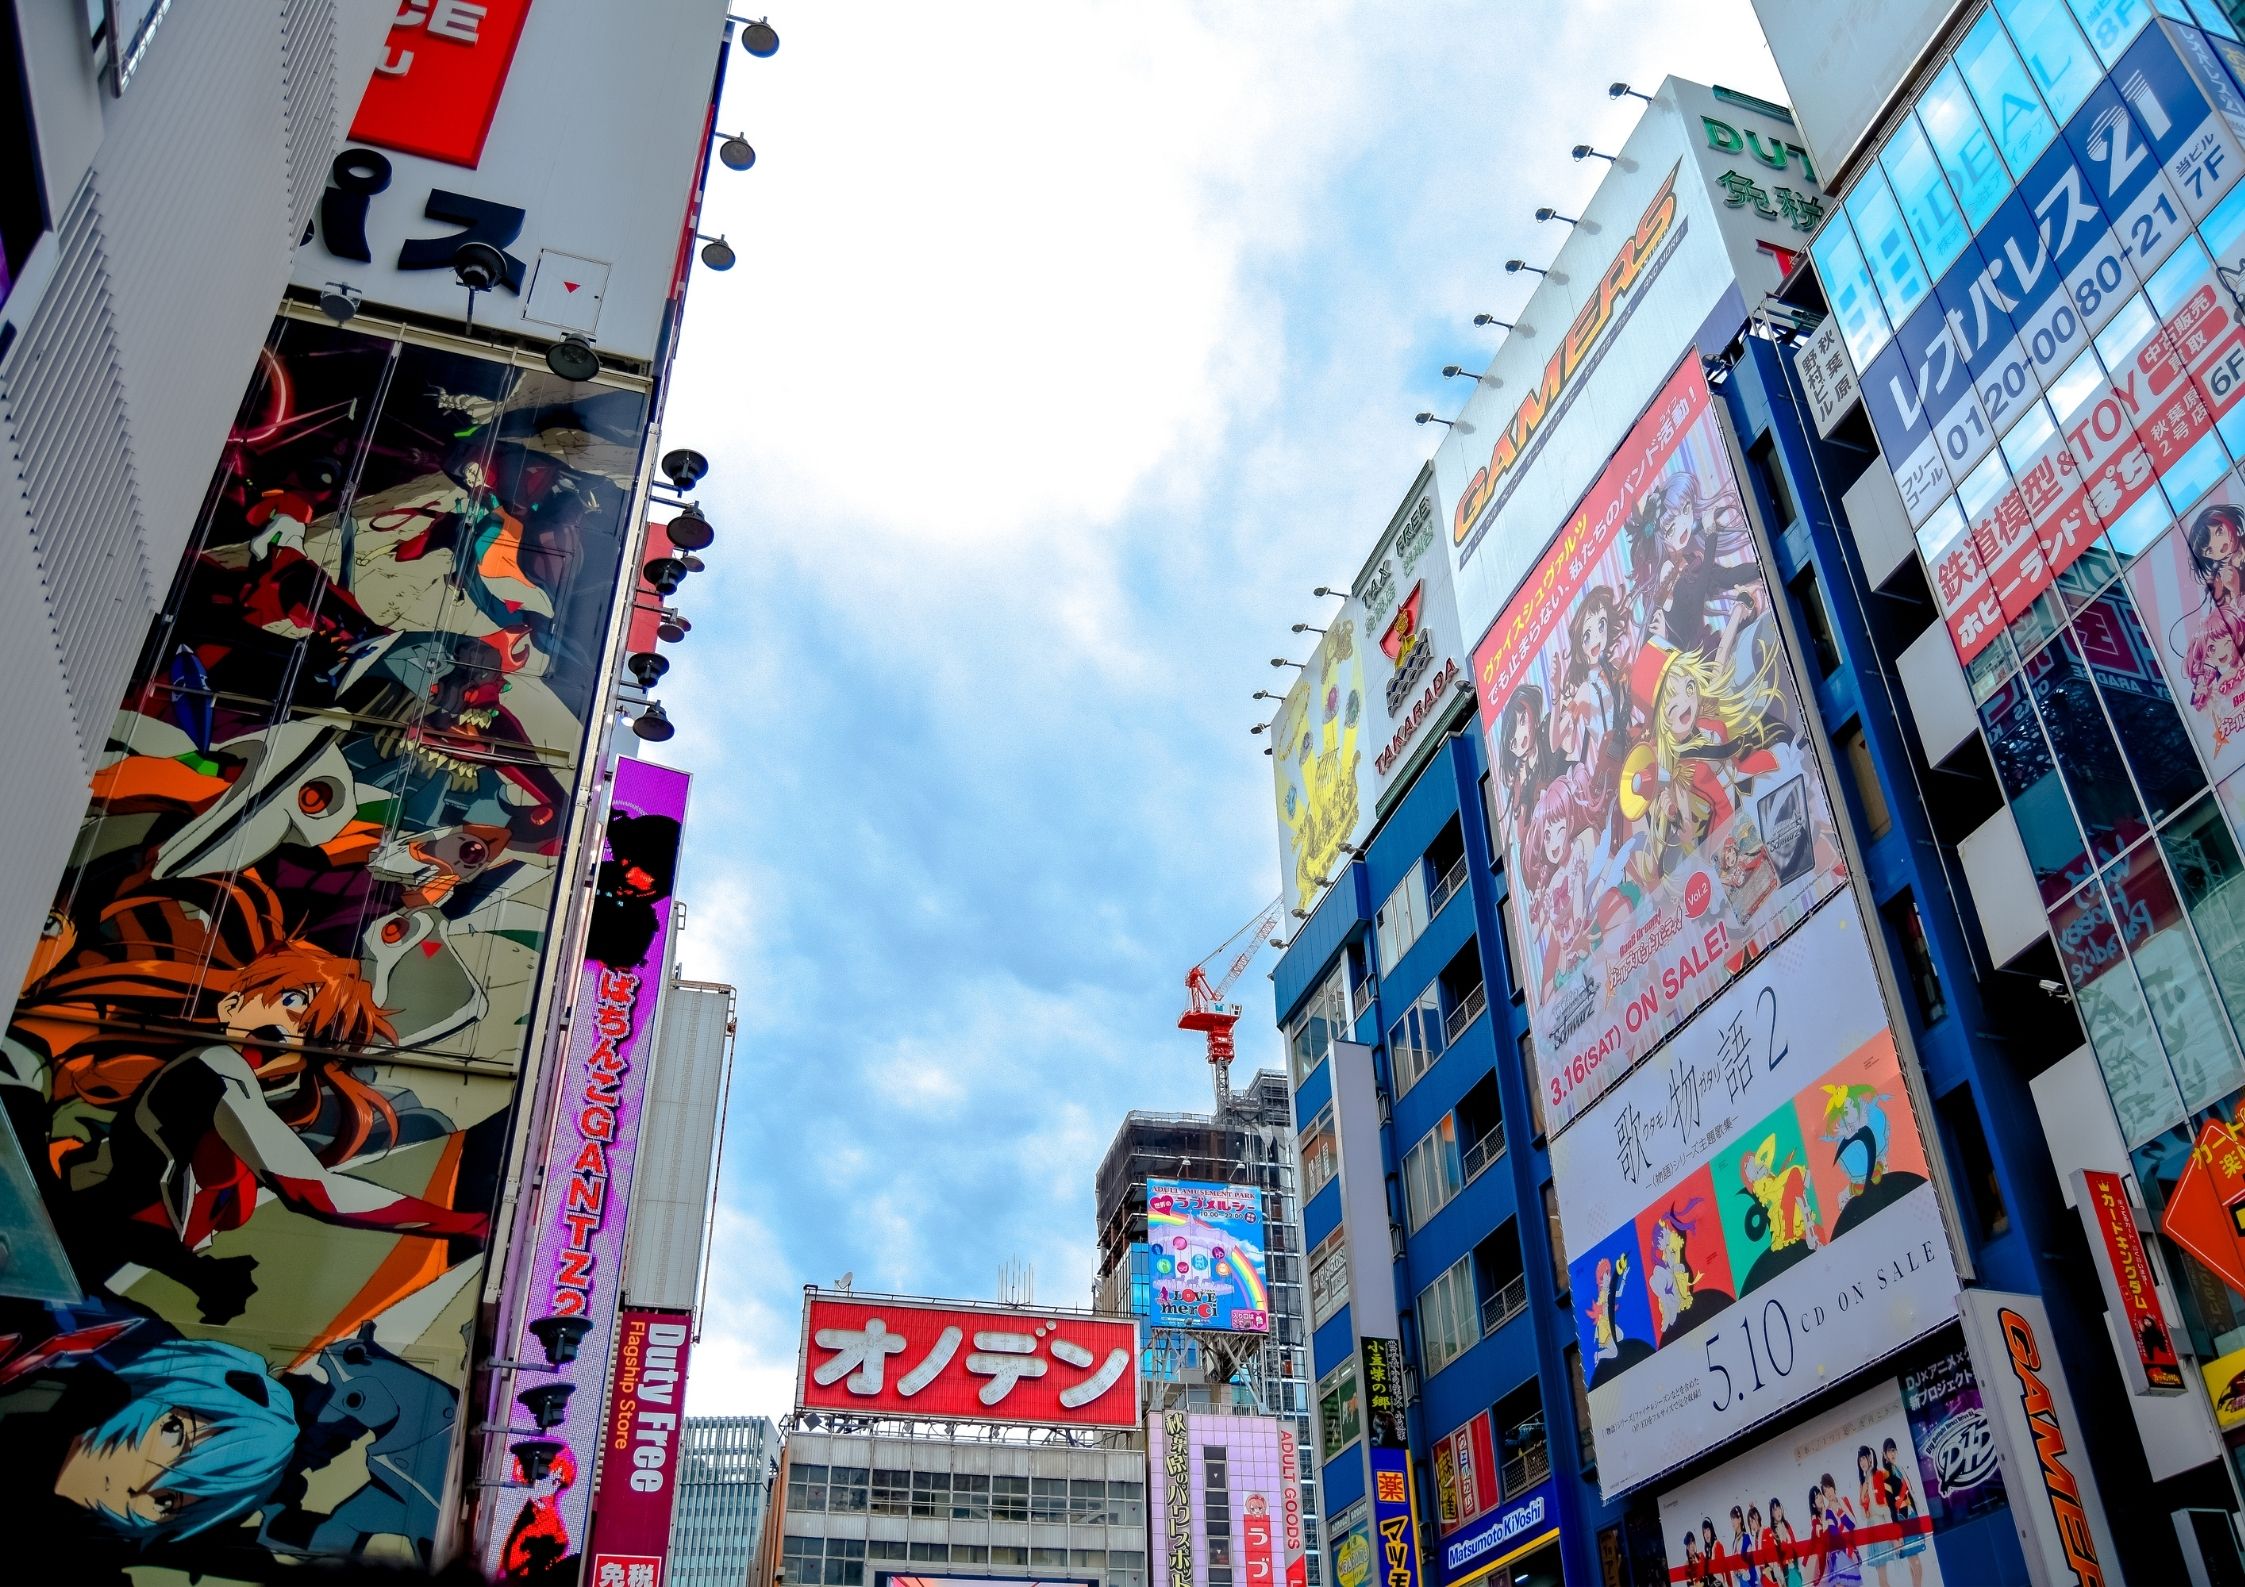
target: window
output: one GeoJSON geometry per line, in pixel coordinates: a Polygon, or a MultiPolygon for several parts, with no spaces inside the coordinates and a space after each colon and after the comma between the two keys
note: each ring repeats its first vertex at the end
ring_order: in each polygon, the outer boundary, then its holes
{"type": "Polygon", "coordinates": [[[1426,851],[1423,864],[1428,881],[1428,915],[1430,919],[1441,911],[1449,901],[1465,888],[1466,860],[1460,824],[1454,819],[1445,824],[1426,851]]]}
{"type": "Polygon", "coordinates": [[[1500,935],[1503,944],[1509,996],[1516,1002],[1525,996],[1526,984],[1522,975],[1519,951],[1520,934],[1514,893],[1508,888],[1502,898],[1502,921],[1500,935]]]}
{"type": "Polygon", "coordinates": [[[1480,1330],[1485,1335],[1492,1334],[1526,1309],[1527,1299],[1517,1224],[1508,1218],[1475,1245],[1472,1255],[1476,1291],[1480,1298],[1480,1330]]]}
{"type": "Polygon", "coordinates": [[[1338,1175],[1338,1154],[1334,1107],[1328,1102],[1302,1133],[1300,1145],[1300,1158],[1302,1166],[1302,1201],[1307,1201],[1338,1175]]]}
{"type": "Polygon", "coordinates": [[[1476,940],[1470,937],[1437,978],[1445,1006],[1443,1030],[1447,1045],[1454,1045],[1486,1010],[1486,996],[1476,940]]]}
{"type": "Polygon", "coordinates": [[[866,1542],[861,1539],[802,1537],[790,1534],[783,1537],[783,1564],[789,1581],[803,1587],[822,1584],[826,1587],[863,1587],[865,1575],[866,1542]]]}
{"type": "Polygon", "coordinates": [[[990,1480],[986,1474],[960,1472],[952,1474],[951,1487],[952,1504],[951,1515],[953,1519],[968,1520],[988,1520],[990,1508],[989,1492],[990,1480]]]}
{"type": "Polygon", "coordinates": [[[1124,1550],[1110,1549],[1107,1554],[1108,1587],[1144,1587],[1146,1563],[1144,1550],[1124,1550]]]}
{"type": "Polygon", "coordinates": [[[794,1512],[823,1512],[826,1508],[827,1467],[821,1464],[800,1463],[791,1465],[787,1491],[787,1507],[794,1512]]]}
{"type": "Polygon", "coordinates": [[[1429,1376],[1440,1371],[1481,1338],[1481,1328],[1472,1275],[1471,1255],[1461,1258],[1419,1294],[1417,1310],[1423,1351],[1429,1376]]]}
{"type": "Polygon", "coordinates": [[[903,1516],[910,1514],[909,1498],[910,1474],[904,1471],[876,1469],[871,1472],[871,1513],[876,1515],[903,1516]]]}
{"type": "Polygon", "coordinates": [[[908,1559],[915,1562],[934,1563],[947,1563],[949,1559],[948,1544],[940,1542],[913,1540],[908,1545],[908,1559]]]}
{"type": "Polygon", "coordinates": [[[1481,1075],[1460,1099],[1455,1113],[1464,1177],[1468,1183],[1501,1157],[1506,1148],[1500,1096],[1494,1072],[1481,1075]]]}
{"type": "Polygon", "coordinates": [[[991,1480],[991,1516],[993,1521],[1027,1522],[1030,1517],[1028,1477],[1024,1476],[992,1475],[991,1480]]]}
{"type": "Polygon", "coordinates": [[[1873,841],[1885,836],[1892,826],[1891,814],[1860,723],[1854,723],[1842,729],[1836,736],[1836,742],[1849,769],[1863,814],[1866,837],[1873,841]]]}
{"type": "Polygon", "coordinates": [[[1131,1528],[1139,1528],[1145,1525],[1144,1488],[1139,1482],[1115,1479],[1107,1483],[1109,1520],[1110,1525],[1131,1528]]]}
{"type": "Polygon", "coordinates": [[[1353,1352],[1318,1383],[1319,1408],[1319,1446],[1321,1459],[1329,1461],[1361,1435],[1361,1405],[1357,1364],[1353,1352]]]}
{"type": "Polygon", "coordinates": [[[1842,658],[1835,636],[1830,612],[1813,567],[1805,567],[1789,586],[1803,635],[1809,642],[1820,676],[1828,676],[1840,667],[1842,658]]]}
{"type": "Polygon", "coordinates": [[[1026,1566],[1028,1562],[1028,1551],[1025,1546],[991,1544],[990,1549],[990,1564],[997,1565],[1026,1566]]]}
{"type": "Polygon", "coordinates": [[[1289,1046],[1294,1080],[1297,1087],[1323,1062],[1334,1039],[1347,1039],[1348,1029],[1345,977],[1345,966],[1337,966],[1305,1006],[1289,1032],[1289,1046]]]}
{"type": "Polygon", "coordinates": [[[1397,1096],[1408,1092],[1447,1047],[1438,987],[1430,985],[1414,999],[1389,1030],[1389,1052],[1397,1096]]]}
{"type": "Polygon", "coordinates": [[[1032,1478],[1031,1483],[1031,1521],[1038,1523],[1065,1523],[1068,1519],[1068,1484],[1066,1479],[1048,1478],[1032,1478]]]}
{"type": "Polygon", "coordinates": [[[869,1473],[864,1467],[836,1466],[829,1468],[829,1478],[827,1508],[835,1513],[863,1513],[867,1510],[869,1473]]]}
{"type": "Polygon", "coordinates": [[[1393,971],[1424,929],[1430,917],[1423,864],[1414,861],[1403,878],[1376,912],[1374,921],[1379,963],[1389,972],[1393,971]]]}
{"type": "Polygon", "coordinates": [[[2161,831],[2161,842],[2233,1027],[2245,1033],[2245,862],[2213,799],[2203,799],[2161,831]]]}
{"type": "Polygon", "coordinates": [[[1349,1290],[1345,1225],[1334,1229],[1311,1253],[1309,1263],[1309,1296],[1313,1328],[1321,1325],[1347,1302],[1349,1290]]]}
{"type": "Polygon", "coordinates": [[[1879,167],[1869,167],[1846,202],[1845,212],[1865,255],[1873,279],[1891,320],[1902,324],[1931,291],[1931,285],[1907,229],[1902,212],[1879,167]]]}
{"type": "Polygon", "coordinates": [[[1517,1042],[1523,1080],[1529,1100],[1531,1124],[1534,1137],[1541,1141],[1547,1134],[1544,1115],[1543,1085],[1539,1073],[1534,1035],[1532,1029],[1522,1029],[1517,1042]]]}
{"type": "Polygon", "coordinates": [[[2044,102],[2060,122],[2068,120],[2088,96],[2103,73],[2068,13],[2064,0],[1998,0],[1996,5],[2044,102]]]}
{"type": "Polygon", "coordinates": [[[1962,252],[1970,235],[1930,143],[1915,117],[1905,116],[1880,154],[1880,162],[1891,185],[1926,269],[1937,280],[1962,252]]]}
{"type": "Polygon", "coordinates": [[[911,1473],[911,1515],[916,1518],[948,1518],[950,1510],[950,1473],[917,1471],[911,1473]]]}
{"type": "Polygon", "coordinates": [[[1953,60],[1936,77],[1918,103],[1918,113],[1950,185],[1962,207],[1967,224],[1976,231],[1986,224],[2010,189],[2011,181],[1967,90],[1957,62],[1953,60]]]}
{"type": "Polygon", "coordinates": [[[1773,532],[1782,531],[1799,515],[1792,491],[1777,460],[1774,431],[1766,431],[1747,448],[1748,463],[1771,505],[1771,525],[1773,532]]]}
{"type": "Polygon", "coordinates": [[[1463,1189],[1464,1177],[1454,1115],[1445,1115],[1406,1155],[1403,1167],[1406,1207],[1411,1229],[1416,1231],[1463,1189]]]}
{"type": "Polygon", "coordinates": [[[1921,916],[1910,893],[1904,892],[1883,907],[1882,911],[1899,947],[1903,970],[1912,987],[1921,1022],[1928,1027],[1946,1017],[1947,1011],[1940,978],[1921,916]]]}
{"type": "Polygon", "coordinates": [[[1985,12],[1959,45],[1954,59],[2014,181],[2024,176],[2057,133],[2057,125],[2034,88],[2026,70],[1996,14],[1985,12]]]}
{"type": "Polygon", "coordinates": [[[1936,1112],[1951,1148],[1956,1180],[1961,1186],[1979,1237],[1985,1241],[2009,1231],[2010,1220],[1979,1111],[1969,1084],[1961,1084],[1936,1101],[1936,1112]]]}
{"type": "Polygon", "coordinates": [[[1480,814],[1484,830],[1485,850],[1490,855],[1490,864],[1493,869],[1501,866],[1501,853],[1496,838],[1497,830],[1494,786],[1492,773],[1484,772],[1479,779],[1480,797],[1480,814]]]}

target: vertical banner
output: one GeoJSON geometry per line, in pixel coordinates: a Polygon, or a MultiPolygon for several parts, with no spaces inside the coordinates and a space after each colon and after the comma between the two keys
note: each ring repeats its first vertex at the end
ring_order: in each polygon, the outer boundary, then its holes
{"type": "Polygon", "coordinates": [[[1544,1117],[1554,1138],[1725,985],[1756,952],[1796,924],[1846,879],[1833,817],[1743,503],[1696,353],[1682,361],[1473,653],[1475,681],[1489,744],[1500,837],[1520,903],[1544,1117]]]}
{"type": "Polygon", "coordinates": [[[593,1460],[602,1439],[602,1397],[622,1276],[621,1251],[671,918],[671,896],[689,784],[687,774],[636,759],[618,761],[559,1088],[560,1102],[544,1158],[525,1324],[506,1355],[528,1365],[515,1372],[514,1426],[536,1423],[537,1433],[510,1441],[512,1493],[499,1496],[501,1519],[486,1547],[485,1572],[492,1578],[536,1577],[581,1551],[593,1460]]]}
{"type": "Polygon", "coordinates": [[[1274,787],[1282,850],[1282,895],[1289,911],[1309,911],[1349,858],[1342,850],[1356,841],[1370,825],[1376,799],[1374,726],[1366,717],[1363,611],[1352,597],[1334,618],[1274,716],[1271,728],[1274,787]]]}
{"type": "Polygon", "coordinates": [[[2003,1505],[2006,1501],[1995,1438],[1990,1428],[1984,1397],[1973,1369],[1969,1350],[1957,1344],[1902,1374],[1899,1381],[1912,1439],[1918,1452],[1925,1507],[1937,1527],[1954,1524],[2003,1505]]]}
{"type": "Polygon", "coordinates": [[[2073,1177],[2077,1208],[2088,1227],[2092,1255],[2110,1314],[2122,1334],[2122,1367],[2134,1394],[2180,1394],[2184,1387],[2184,1377],[2154,1281],[2150,1259],[2135,1221],[2135,1209],[2120,1175],[2102,1170],[2078,1170],[2073,1177]]]}
{"type": "Polygon", "coordinates": [[[2055,1350],[2046,1309],[2036,1296],[1976,1289],[1964,1291],[1962,1313],[1965,1335],[1988,1408],[2014,1520],[2034,1581],[2066,1587],[2119,1587],[2122,1579],[2085,1446],[2085,1429],[2076,1412],[2055,1350]]]}
{"type": "Polygon", "coordinates": [[[1158,1503],[1161,1570],[1165,1573],[1169,1587],[1198,1587],[1195,1562],[1193,1500],[1188,1412],[1172,1407],[1149,1425],[1149,1459],[1152,1490],[1160,1496],[1158,1503]]]}
{"type": "Polygon", "coordinates": [[[617,1580],[631,1587],[663,1587],[678,1478],[684,1395],[692,1332],[689,1314],[627,1307],[621,1314],[614,1373],[608,1403],[604,1456],[592,1504],[592,1531],[585,1587],[617,1580]]]}
{"type": "Polygon", "coordinates": [[[1380,1587],[1420,1587],[1420,1559],[1404,1403],[1403,1356],[1398,1339],[1369,1336],[1360,1341],[1362,1384],[1366,1409],[1366,1450],[1370,1459],[1374,1570],[1380,1587]]]}

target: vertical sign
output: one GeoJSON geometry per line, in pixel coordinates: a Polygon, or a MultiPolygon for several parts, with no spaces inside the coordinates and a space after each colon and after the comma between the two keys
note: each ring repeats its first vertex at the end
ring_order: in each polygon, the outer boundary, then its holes
{"type": "Polygon", "coordinates": [[[1860,398],[1859,384],[1843,340],[1837,316],[1828,316],[1799,346],[1796,364],[1820,437],[1828,439],[1839,422],[1860,398]]]}
{"type": "Polygon", "coordinates": [[[382,59],[363,96],[348,136],[353,140],[470,168],[479,162],[530,7],[529,0],[404,0],[390,29],[382,59]]]}
{"type": "Polygon", "coordinates": [[[601,861],[597,869],[552,1135],[546,1148],[529,1278],[528,1319],[506,1354],[525,1365],[515,1373],[517,1426],[535,1419],[539,1433],[510,1442],[510,1477],[520,1498],[500,1501],[505,1527],[495,1528],[487,1548],[487,1577],[534,1577],[581,1550],[594,1455],[602,1439],[602,1396],[621,1279],[623,1234],[671,919],[670,901],[690,778],[681,772],[628,758],[618,763],[601,861]]]}
{"type": "Polygon", "coordinates": [[[2047,1312],[2037,1296],[1971,1288],[1963,1292],[1962,1321],[1996,1441],[2015,1524],[2035,1582],[2070,1587],[2100,1587],[2120,1580],[2116,1557],[2084,1445],[2084,1432],[2054,1350],[2047,1312]]]}
{"type": "Polygon", "coordinates": [[[1362,1378],[1367,1414],[1366,1442],[1371,1464],[1374,1573],[1379,1587],[1420,1587],[1418,1549],[1402,1382],[1403,1358],[1397,1339],[1371,1336],[1360,1341],[1362,1378]]]}
{"type": "Polygon", "coordinates": [[[1195,1587],[1189,1424],[1186,1411],[1173,1408],[1166,1411],[1155,1426],[1151,1450],[1154,1481],[1162,1496],[1164,1548],[1163,1555],[1170,1587],[1195,1587]]]}
{"type": "Polygon", "coordinates": [[[589,1584],[622,1581],[629,1587],[663,1587],[676,1491],[685,1381],[691,1342],[691,1319],[684,1313],[628,1308],[622,1314],[606,1427],[604,1457],[594,1497],[589,1584]]]}
{"type": "Polygon", "coordinates": [[[2178,1394],[2184,1390],[2184,1378],[2157,1292],[2148,1255],[2135,1222],[2134,1208],[2119,1174],[2098,1170],[2080,1170],[2074,1175],[2077,1206],[2091,1229],[2093,1253],[2109,1311],[2128,1341],[2122,1355],[2124,1371],[2134,1394],[2178,1394]]]}

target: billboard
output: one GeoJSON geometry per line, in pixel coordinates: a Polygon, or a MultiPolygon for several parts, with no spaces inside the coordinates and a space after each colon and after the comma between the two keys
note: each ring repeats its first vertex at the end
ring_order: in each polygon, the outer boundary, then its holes
{"type": "Polygon", "coordinates": [[[693,1327],[688,1313],[625,1307],[619,1317],[614,1374],[609,1389],[601,1467],[593,1501],[587,1582],[622,1581],[633,1587],[663,1587],[679,1474],[685,1389],[693,1327]]]}
{"type": "Polygon", "coordinates": [[[1149,1320],[1157,1326],[1268,1333],[1271,1326],[1260,1191],[1255,1186],[1193,1181],[1148,1180],[1147,1217],[1151,1290],[1149,1320]]]}
{"type": "Polygon", "coordinates": [[[261,352],[190,545],[102,749],[88,809],[8,1029],[9,1115],[87,1299],[66,1312],[6,1305],[0,1440],[41,1454],[18,1477],[49,1494],[96,1406],[190,1407],[241,1431],[243,1459],[208,1448],[156,1526],[87,1509],[18,1542],[70,1551],[51,1571],[19,1552],[24,1575],[62,1579],[115,1564],[266,1579],[299,1566],[432,1559],[454,1473],[458,1413],[515,1096],[585,740],[602,715],[600,667],[646,421],[644,397],[333,326],[282,319],[261,352]],[[352,1400],[330,1391],[346,1377],[370,1389],[352,1400]]]}
{"type": "Polygon", "coordinates": [[[1557,1539],[1560,1534],[1560,1505],[1556,1482],[1548,1478],[1486,1511],[1480,1518],[1441,1540],[1444,1587],[1458,1587],[1489,1575],[1518,1558],[1557,1539]]]}
{"type": "Polygon", "coordinates": [[[1555,1137],[1724,986],[1744,963],[1845,882],[1837,830],[1740,492],[1697,355],[1686,355],[1474,651],[1474,674],[1490,748],[1496,821],[1517,900],[1544,1118],[1555,1137]]]}
{"type": "Polygon", "coordinates": [[[1147,1428],[1151,1490],[1155,1496],[1153,1536],[1166,1587],[1207,1587],[1212,1564],[1239,1587],[1302,1587],[1307,1578],[1300,1504],[1300,1467],[1295,1435],[1272,1417],[1195,1412],[1172,1407],[1151,1419],[1147,1428]]]}
{"type": "Polygon", "coordinates": [[[1362,617],[1368,707],[1374,723],[1371,735],[1374,784],[1379,796],[1408,780],[1454,695],[1467,681],[1467,651],[1459,627],[1447,556],[1440,547],[1440,508],[1429,471],[1424,469],[1353,586],[1353,604],[1362,617]]]}
{"type": "Polygon", "coordinates": [[[1994,1436],[1980,1385],[1973,1371],[1970,1351],[1959,1342],[1937,1349],[1897,1378],[1919,1465],[1922,1503],[1938,1529],[1999,1508],[2007,1503],[1994,1436]]]}
{"type": "Polygon", "coordinates": [[[1722,1444],[1955,1316],[1958,1284],[1926,1154],[1851,893],[1843,893],[1739,977],[1702,1015],[1550,1146],[1603,1491],[1610,1497],[1722,1444]]]}
{"type": "Polygon", "coordinates": [[[1672,1582],[1680,1584],[1744,1579],[1873,1580],[1899,1580],[1904,1570],[1916,1587],[1941,1587],[1946,1579],[1931,1540],[1932,1530],[1912,1428],[1897,1383],[1891,1379],[1660,1497],[1658,1514],[1672,1582]]]}
{"type": "Polygon", "coordinates": [[[1371,824],[1376,800],[1374,724],[1368,717],[1364,645],[1369,642],[1362,610],[1351,598],[1334,617],[1275,714],[1271,728],[1274,784],[1282,853],[1282,897],[1288,911],[1306,913],[1350,859],[1344,849],[1356,843],[1371,824]]]}
{"type": "Polygon", "coordinates": [[[1482,1411],[1463,1426],[1435,1440],[1433,1467],[1439,1530],[1446,1535],[1466,1526],[1498,1506],[1498,1467],[1491,1411],[1482,1411]]]}
{"type": "Polygon", "coordinates": [[[539,1576],[557,1560],[582,1552],[596,1450],[603,1441],[603,1409],[615,1316],[622,1297],[622,1255],[673,916],[671,901],[690,778],[670,768],[628,758],[617,762],[562,1063],[555,1081],[562,1101],[542,1157],[541,1194],[526,1236],[532,1241],[525,1316],[504,1355],[517,1362],[511,1401],[535,1414],[543,1397],[561,1414],[534,1439],[511,1444],[510,1478],[523,1494],[496,1501],[502,1524],[493,1527],[485,1547],[485,1574],[493,1579],[539,1576]]]}
{"type": "Polygon", "coordinates": [[[313,233],[298,249],[292,279],[313,292],[337,282],[363,293],[368,303],[550,342],[576,332],[605,352],[648,361],[658,352],[666,306],[678,285],[692,199],[703,167],[726,15],[723,0],[687,0],[642,10],[594,0],[441,0],[401,8],[322,196],[313,233]],[[455,256],[470,243],[498,250],[498,279],[472,301],[455,272],[455,256]],[[557,112],[554,84],[599,83],[557,112]]]}
{"type": "Polygon", "coordinates": [[[1075,1427],[1136,1428],[1139,1424],[1136,1323],[1132,1318],[1029,1307],[857,1296],[807,1291],[794,1408],[854,1415],[1075,1427]]]}
{"type": "Polygon", "coordinates": [[[1408,1444],[1403,1353],[1399,1340],[1389,1337],[1362,1337],[1359,1342],[1361,1381],[1366,1413],[1365,1449],[1370,1469],[1370,1503],[1372,1568],[1382,1587],[1423,1587],[1415,1487],[1408,1444]]]}

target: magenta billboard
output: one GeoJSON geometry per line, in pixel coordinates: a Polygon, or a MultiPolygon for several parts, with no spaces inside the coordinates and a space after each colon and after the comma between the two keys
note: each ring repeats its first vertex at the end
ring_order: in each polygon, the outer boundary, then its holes
{"type": "Polygon", "coordinates": [[[524,1320],[507,1354],[515,1363],[505,1492],[484,1554],[485,1574],[495,1579],[543,1578],[581,1555],[593,1474],[602,1434],[603,1397],[621,1288],[625,1221],[670,929],[672,888],[690,780],[683,772],[627,758],[618,764],[597,867],[550,1138],[544,1150],[540,1201],[522,1238],[533,1243],[524,1320]]]}
{"type": "Polygon", "coordinates": [[[1241,1587],[1303,1587],[1307,1574],[1300,1500],[1300,1454],[1293,1429],[1274,1418],[1172,1409],[1150,1415],[1147,1421],[1154,1552],[1158,1564],[1153,1587],[1207,1587],[1218,1578],[1241,1587]]]}
{"type": "Polygon", "coordinates": [[[605,1449],[594,1494],[586,1587],[612,1581],[631,1587],[663,1587],[676,1494],[685,1387],[692,1333],[689,1313],[625,1307],[618,1326],[614,1376],[606,1413],[605,1449]]]}

